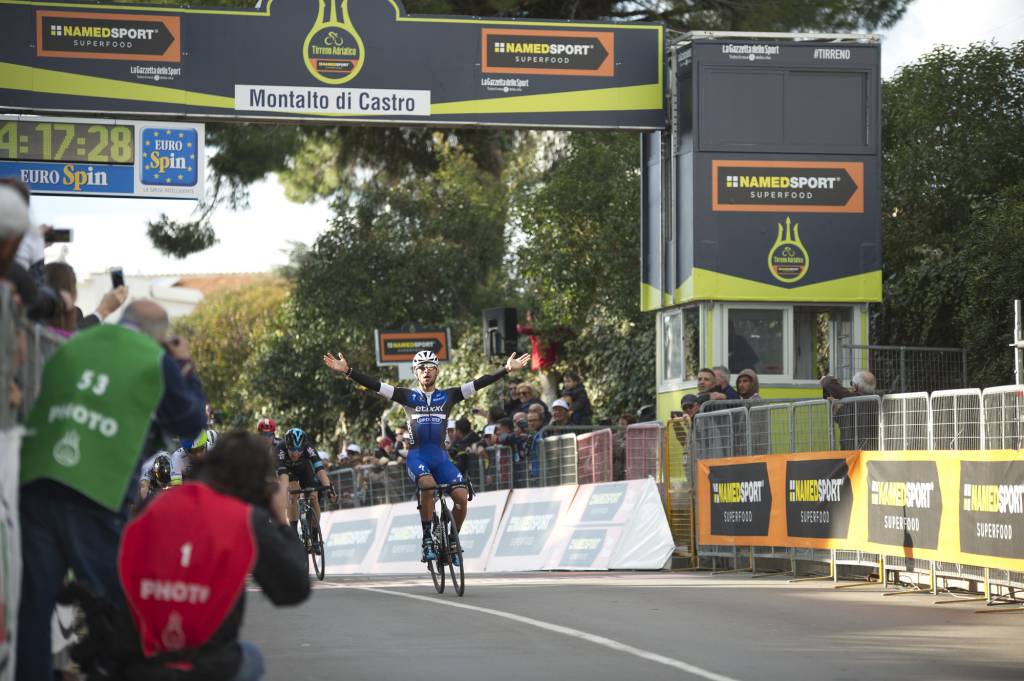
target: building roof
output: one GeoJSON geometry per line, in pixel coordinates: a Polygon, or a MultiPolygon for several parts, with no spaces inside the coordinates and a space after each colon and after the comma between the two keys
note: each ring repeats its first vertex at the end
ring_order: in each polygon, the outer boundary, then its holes
{"type": "Polygon", "coordinates": [[[272,273],[212,273],[208,274],[187,274],[174,277],[175,282],[172,286],[193,289],[201,292],[204,296],[217,291],[240,288],[274,277],[272,273]]]}

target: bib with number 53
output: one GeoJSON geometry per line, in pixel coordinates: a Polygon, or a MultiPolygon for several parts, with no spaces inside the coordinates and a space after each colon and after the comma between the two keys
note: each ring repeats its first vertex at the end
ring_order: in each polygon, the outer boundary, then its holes
{"type": "Polygon", "coordinates": [[[20,480],[22,484],[41,479],[52,479],[68,486],[107,508],[117,510],[122,504],[147,434],[151,419],[163,395],[162,348],[148,336],[121,326],[98,325],[76,335],[60,347],[48,360],[44,367],[40,393],[28,417],[22,451],[20,480]]]}

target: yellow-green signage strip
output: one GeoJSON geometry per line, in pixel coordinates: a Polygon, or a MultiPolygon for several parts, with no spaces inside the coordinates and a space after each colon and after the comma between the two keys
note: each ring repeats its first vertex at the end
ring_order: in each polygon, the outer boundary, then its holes
{"type": "Polygon", "coordinates": [[[0,0],[0,19],[5,27],[5,40],[0,43],[0,110],[34,113],[89,113],[189,117],[199,119],[294,119],[400,123],[404,125],[480,125],[500,127],[578,127],[653,130],[665,127],[662,25],[409,17],[395,0],[276,0],[261,10],[199,10],[149,6],[46,3],[0,0]]]}

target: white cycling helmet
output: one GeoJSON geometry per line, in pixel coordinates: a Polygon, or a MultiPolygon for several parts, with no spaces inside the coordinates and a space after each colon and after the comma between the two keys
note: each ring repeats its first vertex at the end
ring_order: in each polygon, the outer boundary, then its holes
{"type": "Polygon", "coordinates": [[[437,355],[433,352],[428,350],[424,350],[417,353],[412,361],[412,365],[414,369],[424,365],[433,365],[436,367],[438,364],[438,360],[437,355]]]}

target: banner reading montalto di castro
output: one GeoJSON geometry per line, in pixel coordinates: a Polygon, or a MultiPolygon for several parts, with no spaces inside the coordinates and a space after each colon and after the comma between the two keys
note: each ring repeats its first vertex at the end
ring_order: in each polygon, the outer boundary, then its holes
{"type": "Polygon", "coordinates": [[[0,0],[0,21],[5,28],[0,47],[0,110],[41,113],[94,113],[258,120],[290,119],[396,123],[406,125],[463,125],[614,128],[651,130],[665,127],[663,26],[655,24],[508,20],[408,15],[397,0],[272,0],[259,9],[197,9],[144,5],[90,5],[0,0]]]}
{"type": "Polygon", "coordinates": [[[698,542],[707,545],[784,546],[803,548],[855,550],[1024,572],[1024,462],[1015,451],[914,452],[837,452],[792,454],[699,460],[697,464],[698,542]]]}

